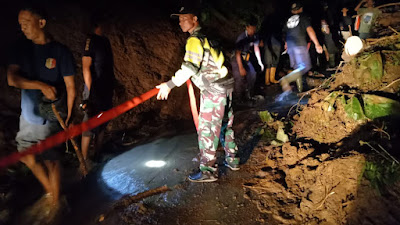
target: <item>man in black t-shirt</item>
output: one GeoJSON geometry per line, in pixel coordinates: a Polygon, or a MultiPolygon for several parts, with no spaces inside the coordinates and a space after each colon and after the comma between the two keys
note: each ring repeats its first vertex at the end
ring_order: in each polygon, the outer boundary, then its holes
{"type": "MultiPolygon", "coordinates": [[[[83,95],[83,102],[82,107],[85,111],[84,121],[104,111],[111,109],[112,107],[113,87],[115,78],[113,68],[113,56],[111,46],[109,40],[103,34],[102,24],[95,22],[93,25],[93,33],[86,39],[84,51],[82,59],[82,64],[84,83],[85,83],[83,95]]],[[[88,152],[91,139],[94,134],[96,135],[95,150],[101,148],[104,133],[107,123],[106,123],[91,131],[84,132],[82,136],[82,141],[81,145],[83,157],[86,160],[88,156],[88,152]]]]}
{"type": "MultiPolygon", "coordinates": [[[[44,29],[47,21],[45,15],[42,10],[32,7],[26,7],[19,11],[18,19],[21,29],[27,40],[17,46],[13,52],[15,56],[11,57],[7,72],[8,85],[21,89],[21,113],[19,126],[19,130],[16,137],[17,147],[18,151],[23,151],[61,130],[57,120],[50,119],[41,113],[40,107],[43,103],[43,98],[47,101],[58,101],[67,108],[66,119],[67,125],[71,117],[75,96],[75,84],[74,80],[75,68],[74,58],[68,48],[61,44],[52,40],[46,33],[44,29]],[[62,90],[66,91],[66,99],[61,96],[62,90]]],[[[55,215],[59,208],[60,180],[60,166],[58,151],[53,149],[36,156],[31,154],[21,158],[21,160],[32,172],[42,185],[46,193],[41,200],[51,204],[49,209],[44,212],[45,216],[55,215]]]]}
{"type": "Polygon", "coordinates": [[[352,36],[352,27],[353,23],[352,19],[348,14],[348,9],[347,7],[343,7],[341,11],[342,13],[342,17],[340,23],[340,30],[342,37],[345,41],[351,36],[352,36]]]}
{"type": "Polygon", "coordinates": [[[307,34],[315,45],[317,53],[322,53],[322,47],[319,43],[314,30],[311,25],[310,19],[306,16],[302,14],[303,10],[302,4],[297,2],[292,4],[291,11],[293,15],[288,19],[285,25],[284,30],[284,34],[286,34],[286,38],[285,47],[290,57],[291,67],[295,70],[284,77],[280,79],[280,83],[284,92],[286,93],[280,96],[283,97],[290,93],[291,91],[290,83],[296,81],[297,86],[299,92],[302,92],[302,75],[311,69],[311,63],[310,58],[307,47],[307,34]]]}

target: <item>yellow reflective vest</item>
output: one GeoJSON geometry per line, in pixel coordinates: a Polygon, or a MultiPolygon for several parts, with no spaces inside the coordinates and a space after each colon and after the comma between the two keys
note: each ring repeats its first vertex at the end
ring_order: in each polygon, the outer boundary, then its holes
{"type": "Polygon", "coordinates": [[[225,59],[223,53],[211,47],[207,37],[200,33],[201,28],[199,25],[193,32],[187,40],[185,48],[185,52],[184,61],[179,69],[168,83],[169,87],[180,86],[190,78],[195,85],[201,90],[208,89],[215,82],[227,76],[228,71],[224,64],[225,59]]]}

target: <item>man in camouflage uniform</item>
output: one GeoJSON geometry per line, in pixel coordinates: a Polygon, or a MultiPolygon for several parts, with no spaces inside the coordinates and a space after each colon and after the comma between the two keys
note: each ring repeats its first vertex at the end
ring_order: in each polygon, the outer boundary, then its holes
{"type": "Polygon", "coordinates": [[[216,150],[218,146],[220,137],[226,153],[225,160],[225,165],[232,170],[238,170],[239,159],[235,157],[237,151],[237,147],[234,141],[234,133],[232,129],[233,121],[233,112],[231,103],[233,87],[233,78],[229,77],[227,69],[223,64],[225,59],[223,53],[213,48],[205,35],[200,32],[201,28],[198,21],[197,12],[193,9],[182,7],[179,13],[171,16],[178,16],[180,26],[183,32],[189,32],[190,36],[187,40],[185,48],[186,50],[181,69],[177,71],[170,81],[158,85],[159,92],[157,96],[158,100],[166,100],[172,88],[183,85],[190,78],[196,86],[200,89],[201,93],[198,133],[198,140],[201,157],[200,162],[200,171],[189,176],[189,180],[193,182],[212,182],[217,180],[217,168],[215,167],[216,157],[216,150]]]}

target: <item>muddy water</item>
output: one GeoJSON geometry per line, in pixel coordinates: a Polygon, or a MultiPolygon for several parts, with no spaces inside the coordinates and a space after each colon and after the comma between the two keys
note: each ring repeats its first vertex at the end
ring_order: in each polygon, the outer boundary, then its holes
{"type": "MultiPolygon", "coordinates": [[[[196,201],[196,204],[202,204],[197,200],[192,200],[194,196],[198,195],[208,199],[228,199],[227,205],[236,205],[237,199],[233,200],[229,195],[241,196],[243,191],[240,180],[247,176],[252,176],[246,171],[235,173],[233,180],[226,180],[225,174],[215,187],[211,187],[216,193],[204,192],[210,188],[196,184],[192,184],[187,181],[187,175],[199,165],[196,158],[198,154],[197,137],[195,133],[162,138],[149,143],[133,148],[96,167],[92,172],[72,193],[69,197],[70,211],[65,217],[62,224],[96,224],[100,215],[109,210],[109,206],[125,195],[134,195],[140,192],[166,185],[172,188],[178,185],[188,186],[187,190],[178,190],[157,200],[149,200],[154,204],[169,208],[170,213],[179,210],[179,204],[191,206],[191,201],[196,201]],[[220,188],[222,193],[217,193],[220,188]]],[[[257,117],[257,111],[267,110],[277,113],[281,116],[285,116],[289,108],[300,99],[294,94],[280,102],[274,101],[276,97],[276,88],[273,93],[268,94],[266,98],[257,102],[253,107],[242,111],[237,111],[236,123],[246,123],[250,112],[257,117]]],[[[250,214],[254,214],[253,222],[248,224],[258,224],[256,220],[258,212],[253,204],[242,199],[243,204],[254,211],[250,214]]],[[[226,206],[219,209],[229,214],[238,214],[243,213],[238,206],[233,209],[226,206]]],[[[303,99],[301,103],[305,103],[308,99],[303,99]]],[[[207,207],[208,203],[204,201],[204,207],[207,207]]],[[[102,224],[113,224],[106,222],[102,224]]],[[[161,216],[162,221],[165,216],[161,216]]],[[[233,219],[229,217],[227,221],[233,219]]]]}
{"type": "Polygon", "coordinates": [[[172,187],[183,182],[186,178],[186,173],[196,166],[192,159],[196,157],[198,153],[197,146],[197,134],[188,134],[169,138],[162,138],[155,141],[132,149],[117,156],[100,166],[87,178],[83,182],[71,197],[70,205],[71,211],[67,217],[63,224],[89,224],[96,220],[96,216],[110,206],[110,204],[119,199],[124,195],[134,195],[138,193],[164,185],[172,187]]]}

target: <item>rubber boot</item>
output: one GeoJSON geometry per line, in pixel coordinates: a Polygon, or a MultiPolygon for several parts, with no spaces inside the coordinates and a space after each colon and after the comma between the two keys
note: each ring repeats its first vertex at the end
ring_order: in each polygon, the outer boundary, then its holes
{"type": "Polygon", "coordinates": [[[265,85],[270,85],[270,72],[271,72],[270,68],[267,68],[265,71],[265,85]]]}
{"type": "Polygon", "coordinates": [[[297,79],[296,78],[297,89],[298,87],[298,91],[300,94],[303,90],[303,88],[302,77],[301,77],[297,79]]]}
{"type": "Polygon", "coordinates": [[[279,83],[279,81],[276,81],[275,78],[276,71],[276,67],[271,67],[270,70],[270,82],[273,83],[279,83]]]}

